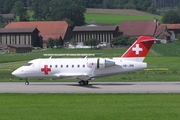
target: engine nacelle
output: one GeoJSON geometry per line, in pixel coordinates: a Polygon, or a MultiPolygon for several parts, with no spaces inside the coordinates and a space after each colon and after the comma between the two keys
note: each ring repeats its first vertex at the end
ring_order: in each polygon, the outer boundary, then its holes
{"type": "Polygon", "coordinates": [[[114,61],[110,61],[102,58],[97,58],[99,59],[89,59],[87,63],[88,67],[90,67],[90,68],[94,66],[97,68],[95,69],[103,69],[107,67],[114,66],[115,64],[115,62],[114,61]]]}

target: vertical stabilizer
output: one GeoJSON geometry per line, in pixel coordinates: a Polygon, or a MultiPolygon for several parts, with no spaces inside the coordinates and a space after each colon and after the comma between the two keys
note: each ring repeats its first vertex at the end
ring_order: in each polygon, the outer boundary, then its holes
{"type": "Polygon", "coordinates": [[[133,44],[121,57],[121,58],[133,61],[142,62],[148,53],[153,44],[156,40],[154,38],[146,36],[140,36],[133,44]]]}

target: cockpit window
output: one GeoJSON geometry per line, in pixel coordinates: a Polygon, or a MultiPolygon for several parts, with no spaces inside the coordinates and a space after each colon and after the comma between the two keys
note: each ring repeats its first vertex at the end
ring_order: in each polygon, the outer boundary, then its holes
{"type": "Polygon", "coordinates": [[[34,63],[28,63],[23,66],[30,66],[34,63]]]}

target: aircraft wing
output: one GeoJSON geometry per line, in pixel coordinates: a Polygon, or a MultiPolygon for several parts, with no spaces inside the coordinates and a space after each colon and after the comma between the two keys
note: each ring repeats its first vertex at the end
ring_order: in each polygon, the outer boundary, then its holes
{"type": "Polygon", "coordinates": [[[58,73],[54,75],[60,78],[76,78],[84,80],[89,80],[94,74],[94,73],[96,66],[93,66],[89,71],[88,73],[80,73],[82,74],[76,73],[58,73]]]}

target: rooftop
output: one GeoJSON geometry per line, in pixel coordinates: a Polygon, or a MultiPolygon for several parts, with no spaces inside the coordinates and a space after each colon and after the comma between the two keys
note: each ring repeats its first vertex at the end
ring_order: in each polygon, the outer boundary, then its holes
{"type": "Polygon", "coordinates": [[[66,32],[69,26],[69,24],[65,21],[38,21],[36,22],[12,22],[8,24],[8,25],[4,27],[7,28],[36,28],[41,32],[39,33],[43,38],[43,40],[48,40],[50,38],[55,39],[59,39],[61,37],[63,39],[64,39],[66,32]]]}
{"type": "Polygon", "coordinates": [[[156,29],[156,22],[155,24],[154,20],[133,20],[129,21],[124,21],[120,24],[119,29],[119,31],[123,33],[124,35],[137,36],[143,36],[141,35],[149,36],[154,36],[156,29]]]}
{"type": "Polygon", "coordinates": [[[38,28],[0,28],[0,33],[30,33],[37,29],[38,28]]]}
{"type": "Polygon", "coordinates": [[[15,48],[32,48],[32,46],[30,45],[18,44],[10,44],[12,45],[7,45],[7,46],[15,48]]]}
{"type": "Polygon", "coordinates": [[[117,29],[117,26],[115,25],[102,25],[92,24],[88,24],[90,25],[80,26],[75,26],[73,30],[74,32],[81,31],[113,31],[117,29]]]}

